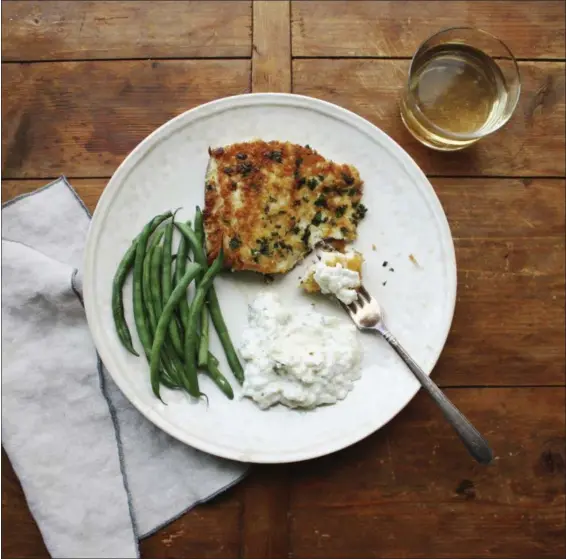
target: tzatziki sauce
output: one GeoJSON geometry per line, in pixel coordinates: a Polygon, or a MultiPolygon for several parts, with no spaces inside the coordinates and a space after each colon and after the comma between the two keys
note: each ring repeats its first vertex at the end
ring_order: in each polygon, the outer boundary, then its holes
{"type": "Polygon", "coordinates": [[[325,404],[332,404],[346,397],[361,373],[361,348],[355,326],[343,318],[321,314],[308,306],[292,308],[282,304],[277,295],[271,291],[259,294],[249,307],[248,325],[243,334],[240,353],[245,363],[245,379],[242,393],[253,400],[260,408],[265,409],[278,403],[295,408],[311,408],[325,404]]]}

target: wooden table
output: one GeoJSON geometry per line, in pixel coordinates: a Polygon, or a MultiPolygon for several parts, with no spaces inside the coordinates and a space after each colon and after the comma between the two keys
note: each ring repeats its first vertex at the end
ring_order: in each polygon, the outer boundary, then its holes
{"type": "MultiPolygon", "coordinates": [[[[458,258],[458,300],[452,332],[433,377],[489,439],[497,455],[494,464],[484,468],[473,463],[428,398],[422,392],[385,428],[352,448],[313,462],[275,467],[257,467],[246,481],[208,504],[203,505],[141,543],[142,557],[299,557],[443,557],[564,558],[565,393],[564,356],[565,41],[563,1],[253,1],[148,1],[6,1],[2,3],[2,200],[32,190],[64,172],[92,211],[107,181],[127,153],[152,130],[180,112],[215,98],[254,91],[291,91],[332,101],[359,113],[386,131],[408,151],[429,176],[450,220],[458,258]],[[500,132],[462,153],[442,154],[425,149],[409,136],[399,119],[397,102],[411,56],[420,42],[439,28],[461,24],[479,26],[504,39],[518,58],[523,85],[520,103],[510,123],[500,132]]],[[[2,455],[2,553],[5,558],[48,556],[6,455],[2,455]]]]}

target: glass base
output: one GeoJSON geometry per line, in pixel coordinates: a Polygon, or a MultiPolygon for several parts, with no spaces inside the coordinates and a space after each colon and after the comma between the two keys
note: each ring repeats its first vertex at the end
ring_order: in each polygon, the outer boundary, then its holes
{"type": "Polygon", "coordinates": [[[434,150],[447,152],[452,151],[459,151],[477,142],[479,138],[463,141],[448,139],[440,136],[431,132],[424,127],[407,111],[403,101],[400,102],[400,112],[401,118],[405,126],[414,138],[424,145],[434,150]]]}

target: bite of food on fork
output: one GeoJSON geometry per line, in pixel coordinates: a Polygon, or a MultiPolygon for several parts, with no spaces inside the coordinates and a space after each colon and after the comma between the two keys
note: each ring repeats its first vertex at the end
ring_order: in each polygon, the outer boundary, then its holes
{"type": "Polygon", "coordinates": [[[378,332],[404,362],[430,396],[439,407],[462,441],[473,458],[480,463],[487,464],[493,460],[493,453],[486,440],[462,413],[455,406],[409,354],[387,327],[384,321],[382,310],[378,302],[363,285],[361,280],[362,254],[352,250],[342,253],[335,251],[328,245],[324,245],[315,252],[318,260],[309,270],[301,285],[308,293],[317,291],[334,296],[350,317],[358,329],[363,332],[378,332]]]}

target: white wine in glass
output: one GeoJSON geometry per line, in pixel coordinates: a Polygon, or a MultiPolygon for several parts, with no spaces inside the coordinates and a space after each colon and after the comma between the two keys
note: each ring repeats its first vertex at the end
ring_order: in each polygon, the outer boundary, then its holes
{"type": "Polygon", "coordinates": [[[448,151],[462,149],[503,126],[510,118],[519,98],[520,82],[517,66],[512,54],[502,42],[487,33],[471,28],[455,28],[440,32],[429,39],[419,48],[412,61],[407,84],[401,100],[401,116],[409,131],[423,144],[436,149],[448,151]]]}

